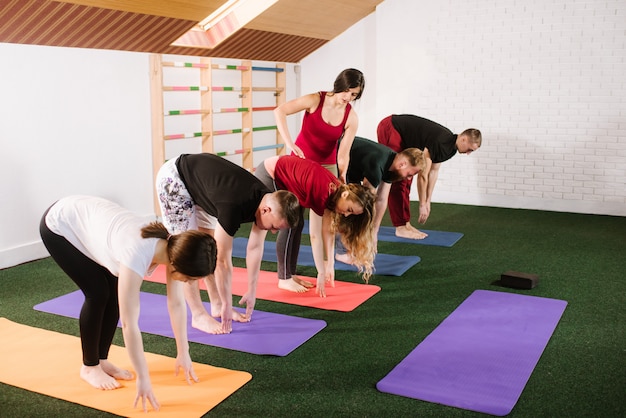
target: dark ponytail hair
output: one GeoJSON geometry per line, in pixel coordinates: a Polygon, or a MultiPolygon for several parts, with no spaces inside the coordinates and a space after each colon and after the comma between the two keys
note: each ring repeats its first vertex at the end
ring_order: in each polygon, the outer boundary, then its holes
{"type": "Polygon", "coordinates": [[[191,279],[204,277],[214,273],[216,264],[217,252],[217,248],[215,240],[210,234],[194,230],[190,230],[174,235],[170,235],[165,226],[159,222],[152,222],[141,229],[141,234],[142,238],[158,238],[167,240],[167,253],[174,270],[191,278],[191,279]]]}

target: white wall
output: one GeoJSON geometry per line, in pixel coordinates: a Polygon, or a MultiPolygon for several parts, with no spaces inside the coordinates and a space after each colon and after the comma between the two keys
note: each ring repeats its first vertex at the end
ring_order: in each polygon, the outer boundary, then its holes
{"type": "MultiPolygon", "coordinates": [[[[91,194],[109,198],[136,212],[154,218],[150,99],[149,54],[6,44],[0,43],[0,175],[3,187],[0,197],[0,269],[49,255],[39,237],[38,227],[41,216],[47,207],[60,197],[71,194],[91,194]]],[[[201,130],[198,117],[182,117],[166,120],[166,134],[197,132],[201,130]]],[[[175,140],[166,145],[167,159],[182,152],[200,152],[199,140],[175,140]]],[[[164,81],[176,85],[199,85],[198,70],[178,69],[181,73],[164,81]]],[[[216,139],[216,151],[232,151],[241,148],[241,135],[223,135],[216,139]]],[[[215,117],[215,129],[233,129],[242,127],[240,114],[225,114],[215,117]],[[239,120],[239,125],[232,124],[233,118],[239,120]]],[[[195,104],[179,100],[182,95],[195,93],[176,93],[166,98],[166,110],[199,108],[199,95],[195,104]]],[[[295,97],[296,74],[293,65],[287,65],[287,100],[295,97]]],[[[271,72],[254,72],[253,79],[254,86],[264,86],[276,77],[271,72]]],[[[275,125],[272,112],[260,112],[268,115],[254,115],[254,127],[275,125]]],[[[254,132],[255,146],[266,144],[273,131],[254,132]]],[[[214,94],[214,108],[241,107],[233,102],[223,101],[214,94]]],[[[262,96],[268,93],[259,93],[253,99],[253,106],[270,106],[262,96]]],[[[166,57],[174,61],[199,61],[196,57],[175,57],[166,57]]],[[[255,165],[265,153],[267,158],[272,151],[261,151],[255,156],[255,165]]],[[[227,77],[214,83],[237,84],[227,77]]],[[[240,163],[241,157],[236,155],[228,158],[240,163]]]]}
{"type": "MultiPolygon", "coordinates": [[[[377,88],[376,63],[377,57],[376,32],[376,13],[373,13],[326,45],[308,56],[301,63],[301,94],[306,94],[321,91],[332,91],[334,82],[339,73],[346,68],[356,68],[364,73],[365,81],[365,87],[362,97],[352,104],[359,117],[359,135],[375,139],[376,126],[379,120],[377,114],[377,88]]],[[[301,123],[302,115],[293,116],[289,119],[297,118],[301,123]]]]}
{"type": "MultiPolygon", "coordinates": [[[[471,126],[482,129],[485,145],[471,156],[456,156],[443,165],[433,201],[626,216],[626,3],[622,0],[571,1],[465,0],[384,0],[372,14],[302,61],[299,87],[293,65],[288,68],[288,97],[331,88],[337,73],[350,66],[364,71],[367,90],[355,106],[360,118],[359,135],[374,139],[378,121],[391,113],[414,113],[434,120],[457,132],[471,126]]],[[[56,198],[73,193],[87,193],[108,197],[137,212],[152,216],[151,122],[148,54],[0,44],[0,176],[4,185],[0,197],[0,269],[47,255],[37,232],[41,214],[56,198]]],[[[301,120],[301,114],[288,120],[295,135],[301,120]]]]}
{"type": "Polygon", "coordinates": [[[65,195],[78,193],[99,195],[114,200],[139,213],[152,213],[150,113],[148,58],[145,54],[17,45],[0,43],[0,143],[2,191],[0,197],[0,268],[47,256],[39,237],[38,224],[45,209],[57,199],[65,195]]]}
{"type": "Polygon", "coordinates": [[[361,67],[369,83],[357,109],[360,119],[359,135],[375,139],[375,125],[384,117],[394,113],[412,113],[437,121],[457,133],[469,127],[480,128],[485,139],[482,148],[470,156],[460,155],[443,164],[433,201],[480,205],[618,215],[626,215],[626,4],[623,0],[568,1],[468,0],[386,0],[378,6],[377,11],[302,61],[303,92],[330,87],[338,70],[350,66],[361,67]]]}

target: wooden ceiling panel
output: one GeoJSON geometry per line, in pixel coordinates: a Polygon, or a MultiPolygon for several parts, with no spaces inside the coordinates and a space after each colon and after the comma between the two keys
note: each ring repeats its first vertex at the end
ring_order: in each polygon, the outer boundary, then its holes
{"type": "Polygon", "coordinates": [[[376,6],[383,0],[318,0],[314,1],[294,0],[280,0],[259,16],[243,27],[245,28],[329,40],[333,39],[354,24],[376,10],[376,6]]]}
{"type": "Polygon", "coordinates": [[[248,29],[241,29],[225,41],[210,51],[211,56],[215,56],[227,58],[237,58],[246,57],[246,59],[255,60],[286,62],[298,62],[304,57],[313,52],[327,42],[326,40],[269,32],[259,31],[248,29]]]}
{"type": "Polygon", "coordinates": [[[199,22],[219,8],[226,0],[65,0],[64,3],[68,3],[99,8],[123,11],[140,14],[147,14],[151,15],[199,22]]]}
{"type": "Polygon", "coordinates": [[[120,50],[146,52],[157,52],[161,49],[168,46],[181,34],[193,27],[198,22],[129,12],[97,8],[61,2],[41,0],[20,0],[4,1],[0,0],[0,42],[26,44],[120,50]]]}
{"type": "Polygon", "coordinates": [[[186,0],[71,0],[67,1],[45,0],[0,0],[0,42],[52,46],[89,48],[143,52],[286,62],[298,62],[372,12],[382,0],[281,0],[214,48],[210,49],[171,46],[171,44],[220,6],[226,0],[206,0],[202,1],[186,0]]]}

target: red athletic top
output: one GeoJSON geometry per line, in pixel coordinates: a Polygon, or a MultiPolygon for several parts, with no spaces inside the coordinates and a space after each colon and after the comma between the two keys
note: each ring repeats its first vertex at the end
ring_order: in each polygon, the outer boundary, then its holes
{"type": "Polygon", "coordinates": [[[322,117],[322,110],[326,95],[326,91],[320,93],[320,102],[316,109],[313,113],[305,112],[302,127],[295,143],[303,152],[306,158],[321,164],[336,164],[337,144],[343,133],[351,108],[350,103],[346,107],[344,117],[340,125],[333,126],[325,122],[322,117]]]}
{"type": "Polygon", "coordinates": [[[308,159],[303,159],[296,156],[283,156],[278,159],[275,167],[274,178],[277,187],[282,190],[288,190],[296,195],[301,206],[310,209],[320,216],[323,216],[324,211],[327,207],[328,199],[331,193],[335,191],[341,184],[339,180],[331,173],[319,164],[308,159]]]}

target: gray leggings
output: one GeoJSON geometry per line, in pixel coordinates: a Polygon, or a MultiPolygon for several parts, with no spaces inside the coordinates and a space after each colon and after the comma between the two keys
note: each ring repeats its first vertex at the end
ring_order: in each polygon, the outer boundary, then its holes
{"type": "MultiPolygon", "coordinates": [[[[282,280],[289,279],[296,273],[296,269],[303,228],[304,228],[304,208],[301,209],[298,225],[292,229],[283,229],[278,231],[276,242],[276,246],[278,265],[278,278],[282,280]]],[[[267,171],[262,162],[257,168],[254,174],[258,179],[262,181],[265,186],[274,191],[278,190],[274,180],[267,171]]]]}

